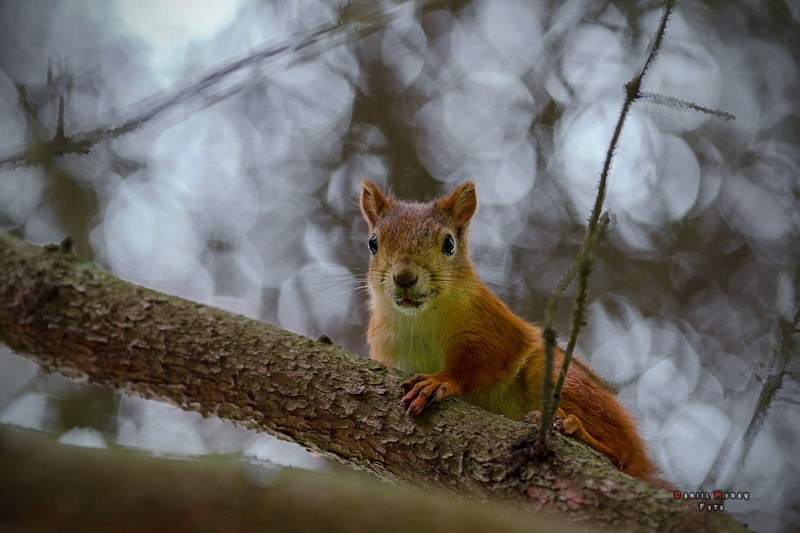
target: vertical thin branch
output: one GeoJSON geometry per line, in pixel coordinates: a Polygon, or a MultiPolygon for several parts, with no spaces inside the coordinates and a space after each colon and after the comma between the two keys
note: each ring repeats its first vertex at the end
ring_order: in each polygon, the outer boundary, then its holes
{"type": "Polygon", "coordinates": [[[666,0],[663,14],[653,40],[650,50],[640,73],[625,85],[625,99],[607,151],[606,158],[601,172],[596,199],[589,220],[585,237],[575,261],[569,268],[549,299],[545,311],[544,335],[545,339],[545,365],[542,389],[542,405],[537,447],[541,451],[547,450],[549,429],[552,425],[559,404],[561,392],[580,332],[585,323],[586,306],[588,299],[588,284],[593,265],[595,248],[604,225],[601,221],[601,216],[611,164],[624,124],[633,102],[641,96],[640,88],[644,77],[661,46],[669,17],[674,6],[674,0],[666,0]],[[552,377],[555,347],[555,334],[552,323],[559,300],[564,291],[577,275],[577,292],[575,297],[570,335],[558,379],[553,390],[552,377]]]}
{"type": "MultiPolygon", "coordinates": [[[[800,359],[800,345],[794,341],[800,331],[800,305],[795,308],[792,318],[779,317],[777,322],[781,332],[781,341],[779,346],[775,348],[762,376],[757,375],[751,383],[756,387],[760,386],[761,389],[750,420],[744,432],[731,428],[728,433],[721,449],[727,453],[719,453],[712,466],[700,486],[708,486],[712,485],[725,487],[729,483],[726,468],[739,453],[742,459],[746,460],[756,436],[760,431],[772,406],[785,390],[786,382],[791,376],[791,361],[800,359]]],[[[800,267],[796,267],[794,277],[795,301],[800,301],[800,267]]],[[[750,392],[749,383],[744,392],[750,392]]]]}
{"type": "Polygon", "coordinates": [[[556,407],[552,407],[553,388],[552,371],[554,363],[554,353],[556,341],[556,334],[552,325],[555,313],[560,299],[576,275],[578,264],[575,260],[564,274],[549,298],[545,310],[545,327],[543,332],[545,343],[545,362],[540,411],[542,413],[541,424],[538,434],[539,450],[543,452],[547,449],[547,432],[543,429],[551,426],[556,407]]]}

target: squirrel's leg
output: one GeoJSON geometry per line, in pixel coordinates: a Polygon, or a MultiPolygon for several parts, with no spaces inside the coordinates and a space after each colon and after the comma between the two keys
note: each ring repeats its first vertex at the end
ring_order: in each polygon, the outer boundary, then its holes
{"type": "MultiPolygon", "coordinates": [[[[554,428],[563,434],[575,437],[584,442],[607,457],[612,460],[612,464],[617,462],[613,459],[618,456],[613,450],[596,439],[586,430],[578,417],[572,414],[568,415],[559,408],[557,412],[557,418],[554,424],[554,428]]],[[[616,463],[615,466],[620,467],[616,463]]]]}
{"type": "MultiPolygon", "coordinates": [[[[567,415],[560,407],[553,422],[553,429],[565,435],[579,439],[601,453],[605,455],[614,462],[615,455],[614,451],[593,437],[589,432],[584,429],[583,425],[578,417],[574,415],[567,415]]],[[[533,411],[525,417],[524,421],[533,424],[538,425],[541,415],[540,411],[533,411]]]]}

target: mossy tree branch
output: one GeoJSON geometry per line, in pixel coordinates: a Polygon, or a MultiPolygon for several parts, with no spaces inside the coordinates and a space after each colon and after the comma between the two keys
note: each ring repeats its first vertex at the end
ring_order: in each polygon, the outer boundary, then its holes
{"type": "Polygon", "coordinates": [[[40,363],[45,370],[82,378],[103,387],[169,402],[207,415],[214,414],[243,426],[281,436],[396,484],[433,486],[471,499],[503,501],[524,510],[568,511],[569,520],[600,520],[628,528],[677,527],[700,523],[711,529],[730,530],[732,522],[720,514],[698,512],[696,505],[673,500],[669,493],[620,473],[601,456],[581,443],[556,435],[550,456],[539,462],[512,454],[513,445],[530,440],[532,428],[456,400],[447,400],[418,419],[407,418],[399,402],[403,374],[327,343],[309,339],[266,324],[126,283],[77,258],[66,246],[35,247],[10,236],[0,235],[0,342],[40,363]]]}

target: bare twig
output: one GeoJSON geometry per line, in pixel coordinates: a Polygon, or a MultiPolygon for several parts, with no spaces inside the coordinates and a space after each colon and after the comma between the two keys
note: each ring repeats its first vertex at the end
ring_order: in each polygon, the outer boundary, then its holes
{"type": "Polygon", "coordinates": [[[710,115],[723,120],[735,120],[735,115],[727,112],[715,109],[711,109],[697,104],[673,97],[647,92],[640,92],[639,98],[654,103],[692,111],[696,111],[710,115]]]}
{"type": "Polygon", "coordinates": [[[304,63],[336,47],[352,43],[383,28],[390,22],[399,16],[404,8],[413,5],[423,10],[446,4],[443,0],[431,0],[407,1],[383,10],[384,2],[359,1],[344,3],[337,22],[319,26],[301,38],[292,37],[280,44],[267,46],[241,59],[232,62],[207,74],[199,80],[182,88],[148,98],[132,107],[143,111],[134,112],[117,126],[102,127],[68,136],[63,135],[63,128],[50,140],[39,139],[15,153],[0,157],[0,170],[7,166],[35,165],[52,158],[75,153],[86,154],[96,145],[116,138],[138,128],[159,115],[181,104],[204,97],[206,105],[212,105],[242,91],[251,84],[244,82],[231,87],[219,88],[219,84],[235,73],[261,66],[267,62],[277,60],[289,54],[293,54],[280,67],[285,68],[304,63]]]}
{"type": "MultiPolygon", "coordinates": [[[[731,456],[741,454],[741,458],[746,458],[757,434],[759,434],[769,412],[776,400],[780,398],[785,400],[787,380],[791,380],[792,361],[800,360],[800,344],[793,341],[800,332],[800,304],[795,309],[792,317],[788,319],[782,316],[778,318],[777,322],[781,332],[781,344],[774,349],[762,375],[756,375],[752,385],[761,389],[751,417],[746,429],[742,432],[737,428],[731,427],[721,448],[728,453],[720,453],[700,486],[723,486],[727,483],[725,467],[731,462],[731,456]]],[[[800,287],[800,268],[796,267],[794,277],[794,287],[800,287]]],[[[800,288],[795,290],[795,302],[800,301],[800,288]]],[[[751,391],[748,385],[745,393],[751,391]]]]}
{"type": "Polygon", "coordinates": [[[545,367],[542,390],[542,413],[538,435],[537,448],[542,451],[547,450],[549,430],[552,425],[559,402],[561,392],[580,332],[584,324],[588,294],[588,283],[593,264],[595,247],[603,228],[600,220],[607,187],[607,182],[613,156],[620,138],[623,127],[633,102],[641,96],[640,90],[642,81],[659,50],[664,36],[668,20],[674,6],[674,0],[665,0],[664,11],[645,62],[639,74],[625,85],[625,99],[607,151],[606,157],[600,177],[596,199],[590,217],[585,237],[574,264],[569,268],[549,300],[545,312],[545,367]],[[554,389],[552,385],[552,376],[555,347],[555,336],[552,323],[558,301],[571,280],[577,276],[577,286],[570,335],[558,379],[554,389]],[[552,399],[549,393],[552,389],[552,399]]]}

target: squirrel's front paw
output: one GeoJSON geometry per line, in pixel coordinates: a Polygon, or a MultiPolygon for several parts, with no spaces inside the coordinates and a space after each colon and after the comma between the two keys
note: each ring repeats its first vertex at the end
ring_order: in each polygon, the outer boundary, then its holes
{"type": "Polygon", "coordinates": [[[412,416],[416,416],[420,415],[428,404],[436,401],[440,401],[449,396],[457,394],[456,388],[453,383],[443,379],[435,374],[418,374],[413,377],[405,381],[401,386],[406,393],[401,402],[408,415],[412,416]]]}

